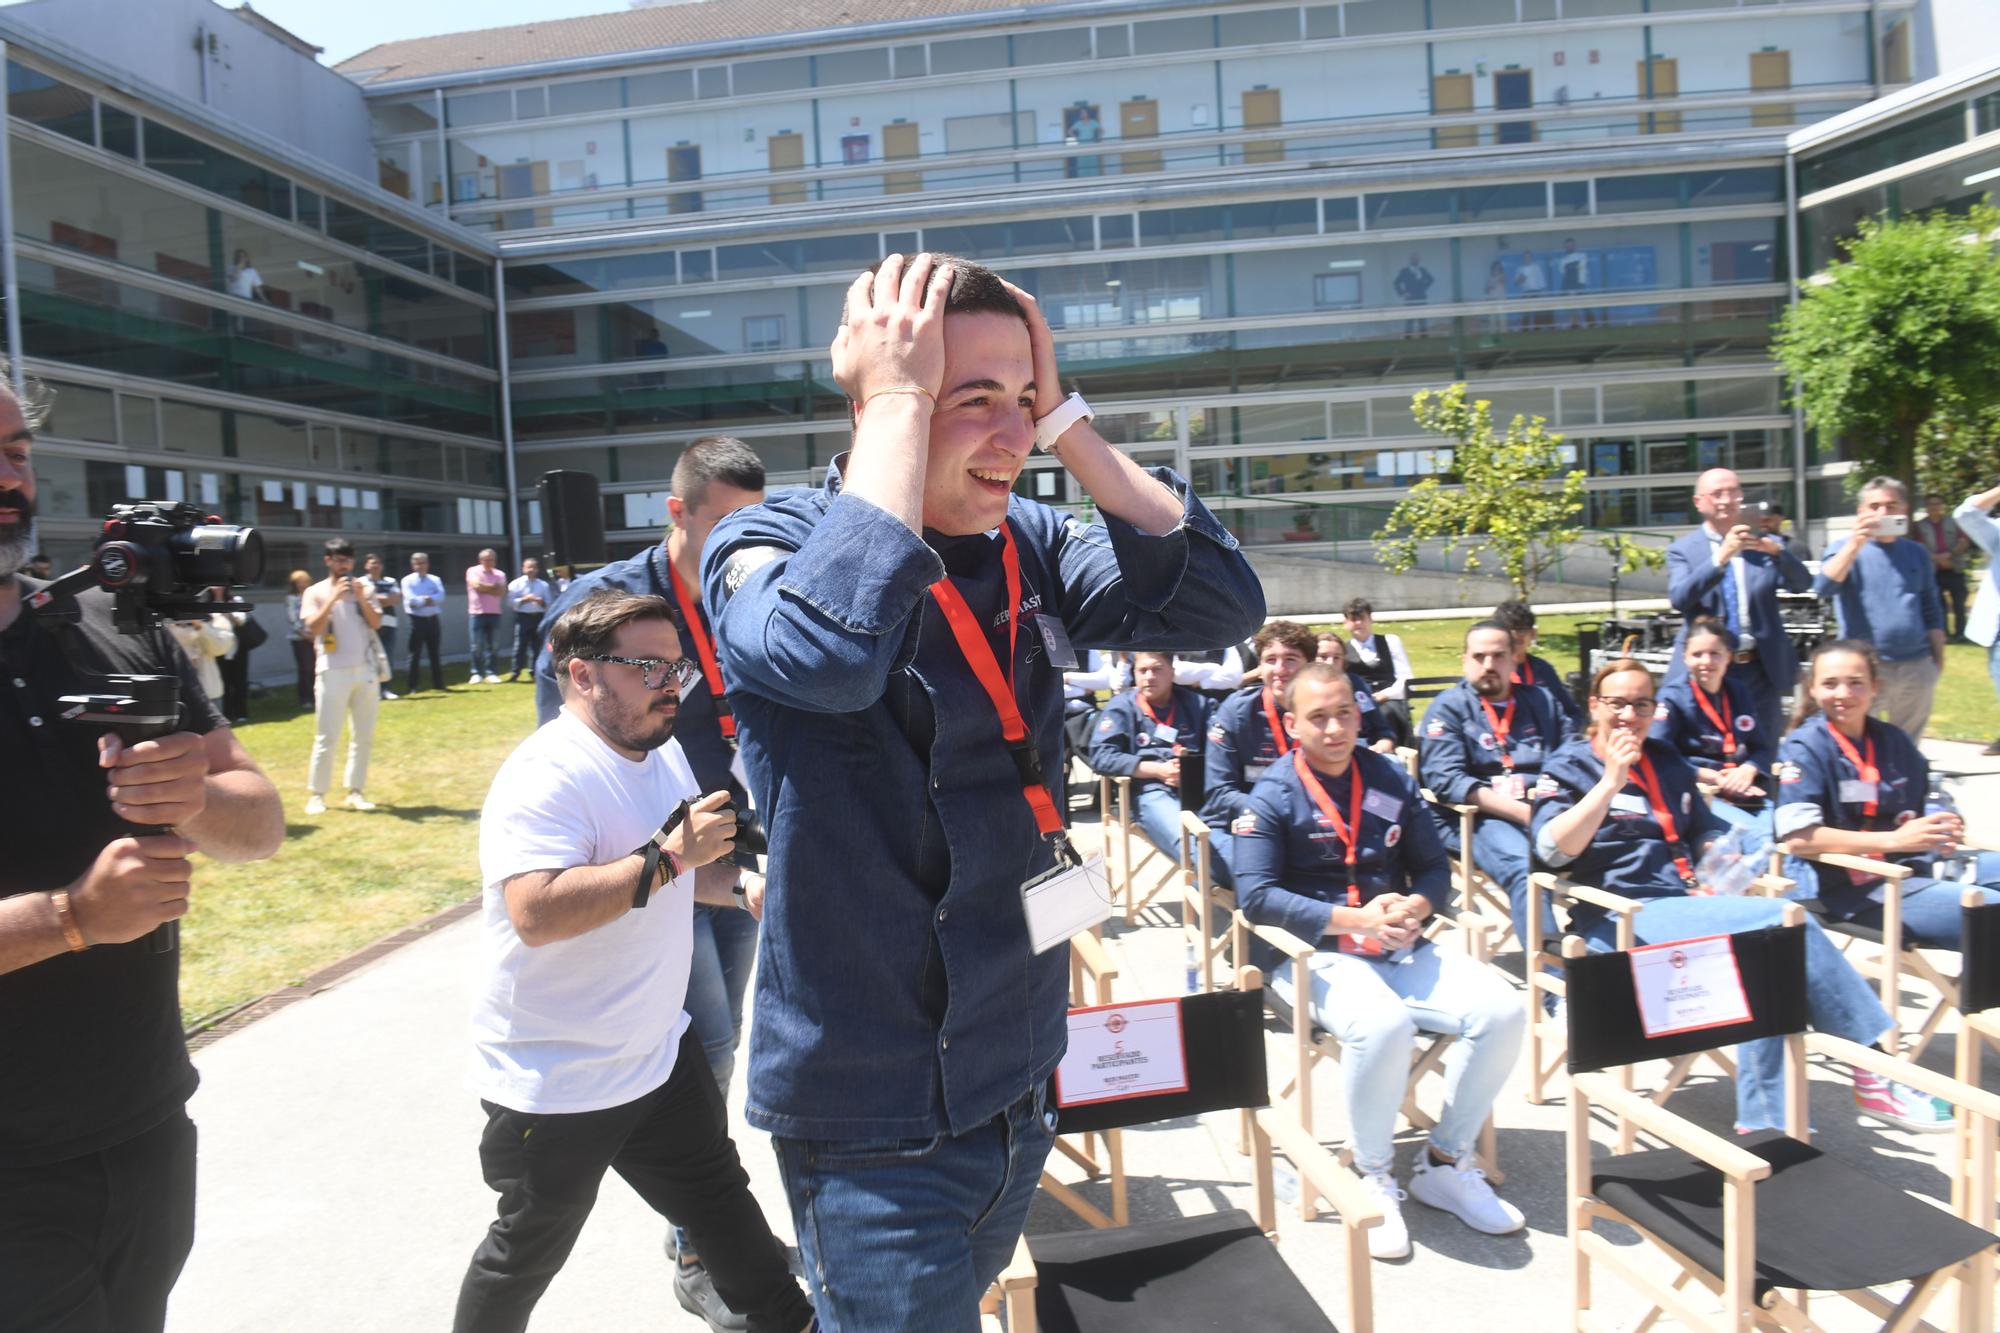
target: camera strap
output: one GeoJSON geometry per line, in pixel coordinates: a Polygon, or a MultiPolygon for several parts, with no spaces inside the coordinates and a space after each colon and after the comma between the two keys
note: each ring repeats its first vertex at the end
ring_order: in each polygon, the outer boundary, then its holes
{"type": "Polygon", "coordinates": [[[674,594],[696,648],[704,681],[715,703],[721,732],[725,739],[733,742],[736,730],[735,720],[727,699],[725,686],[713,642],[702,621],[700,607],[693,601],[678,572],[668,558],[667,565],[674,594]]]}

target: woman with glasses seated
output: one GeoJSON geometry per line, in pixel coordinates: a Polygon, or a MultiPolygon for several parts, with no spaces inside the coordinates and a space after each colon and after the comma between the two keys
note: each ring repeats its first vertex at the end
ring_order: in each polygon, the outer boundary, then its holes
{"type": "MultiPolygon", "coordinates": [[[[1967,886],[1980,886],[1989,902],[2000,897],[2000,853],[1957,854],[1966,834],[1963,818],[1955,811],[1926,812],[1931,776],[1927,760],[1903,731],[1868,716],[1879,689],[1874,648],[1859,640],[1837,640],[1817,648],[1809,663],[1806,713],[1781,746],[1776,831],[1789,852],[1802,855],[1831,853],[1876,858],[1916,869],[1898,885],[1904,942],[1957,949],[1961,938],[1961,892],[1967,886]],[[1935,876],[1940,857],[1958,877],[1941,880],[1935,876]]],[[[1809,896],[1815,891],[1830,918],[1873,928],[1882,926],[1884,896],[1893,887],[1886,878],[1838,867],[1801,864],[1801,889],[1809,896]]]]}
{"type": "MultiPolygon", "coordinates": [[[[1533,792],[1532,840],[1537,860],[1584,884],[1644,902],[1633,923],[1638,942],[1651,945],[1779,925],[1785,904],[1779,900],[1748,896],[1710,896],[1695,876],[1703,849],[1729,826],[1715,816],[1698,790],[1695,772],[1667,743],[1646,736],[1658,707],[1653,676],[1645,664],[1622,658],[1599,669],[1590,685],[1590,728],[1551,755],[1533,792]]],[[[1863,1044],[1880,1043],[1893,1025],[1869,984],[1849,965],[1817,923],[1807,922],[1807,1003],[1815,1028],[1863,1044]]],[[[1772,1038],[1743,1044],[1738,1051],[1736,1128],[1744,1132],[1784,1126],[1783,1039],[1772,1038]]],[[[1863,1097],[1861,1071],[1855,1071],[1860,1109],[1910,1129],[1950,1128],[1950,1109],[1901,1085],[1871,1084],[1863,1097]]],[[[1571,912],[1571,930],[1600,952],[1616,948],[1615,927],[1607,911],[1585,904],[1571,912]]]]}
{"type": "Polygon", "coordinates": [[[1692,621],[1682,645],[1688,675],[1662,687],[1650,734],[1670,746],[1693,767],[1699,781],[1714,792],[1710,808],[1722,821],[1752,834],[1751,854],[1763,856],[1772,840],[1771,791],[1778,739],[1758,725],[1754,702],[1745,686],[1726,677],[1738,646],[1737,636],[1719,618],[1704,616],[1692,621]]]}

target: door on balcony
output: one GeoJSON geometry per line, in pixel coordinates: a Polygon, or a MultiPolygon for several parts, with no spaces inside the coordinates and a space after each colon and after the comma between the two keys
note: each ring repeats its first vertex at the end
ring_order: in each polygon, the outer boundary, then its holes
{"type": "MultiPolygon", "coordinates": [[[[1637,64],[1637,92],[1642,99],[1673,99],[1679,96],[1677,59],[1667,57],[1655,57],[1637,64]]],[[[1681,133],[1683,116],[1677,111],[1643,113],[1639,118],[1639,131],[1643,134],[1666,134],[1681,133]]]]}
{"type": "MultiPolygon", "coordinates": [[[[1473,110],[1473,75],[1460,73],[1447,73],[1433,77],[1432,112],[1437,115],[1467,113],[1473,110]]],[[[1478,142],[1478,127],[1467,125],[1453,125],[1432,131],[1434,148],[1474,147],[1478,142]]]]}
{"type": "MultiPolygon", "coordinates": [[[[899,120],[882,127],[883,156],[887,159],[917,158],[920,152],[918,124],[899,120]]],[[[917,171],[887,173],[884,178],[884,192],[891,194],[920,192],[922,187],[922,173],[917,171]]]]}
{"type": "MultiPolygon", "coordinates": [[[[771,173],[799,172],[804,167],[803,137],[797,132],[781,132],[767,137],[768,163],[771,173]]],[[[783,183],[773,183],[768,194],[773,205],[805,202],[808,195],[805,181],[788,181],[783,183]]]]}
{"type": "MultiPolygon", "coordinates": [[[[1120,135],[1124,140],[1154,138],[1159,134],[1158,101],[1151,99],[1133,99],[1120,104],[1120,135]]],[[[1123,173],[1156,172],[1163,169],[1162,154],[1157,150],[1122,153],[1120,168],[1123,173]]]]}
{"type": "MultiPolygon", "coordinates": [[[[1496,111],[1527,110],[1533,107],[1532,71],[1508,69],[1496,72],[1493,76],[1494,107],[1496,111]]],[[[1532,120],[1501,121],[1497,126],[1496,139],[1501,144],[1528,143],[1535,139],[1535,127],[1532,120]]]]}
{"type": "MultiPolygon", "coordinates": [[[[691,144],[667,148],[667,178],[670,183],[699,180],[702,176],[700,147],[691,144]]],[[[679,191],[668,195],[668,213],[688,213],[702,211],[702,194],[696,191],[679,191]]]]}
{"type": "MultiPolygon", "coordinates": [[[[1766,92],[1789,89],[1792,85],[1789,51],[1767,50],[1750,53],[1750,85],[1753,92],[1766,92]]],[[[1752,110],[1752,125],[1757,126],[1783,126],[1793,123],[1795,108],[1791,102],[1758,104],[1752,110]]]]}
{"type": "MultiPolygon", "coordinates": [[[[1260,87],[1243,92],[1243,125],[1247,130],[1282,125],[1281,91],[1277,89],[1260,87]]],[[[1250,141],[1244,147],[1244,162],[1249,163],[1279,162],[1285,158],[1284,143],[1279,139],[1250,141]]]]}

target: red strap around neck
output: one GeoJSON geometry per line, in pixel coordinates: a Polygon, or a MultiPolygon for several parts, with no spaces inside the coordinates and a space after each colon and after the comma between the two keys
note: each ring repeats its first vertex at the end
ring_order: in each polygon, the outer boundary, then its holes
{"type": "Polygon", "coordinates": [[[1292,746],[1281,724],[1280,716],[1275,704],[1274,691],[1268,683],[1262,689],[1262,703],[1265,716],[1278,756],[1282,758],[1292,751],[1292,746]]]}
{"type": "Polygon", "coordinates": [[[699,607],[693,601],[670,557],[668,565],[672,587],[694,643],[705,683],[716,703],[722,736],[732,740],[735,735],[735,721],[727,702],[725,686],[712,641],[703,624],[699,607]]]}

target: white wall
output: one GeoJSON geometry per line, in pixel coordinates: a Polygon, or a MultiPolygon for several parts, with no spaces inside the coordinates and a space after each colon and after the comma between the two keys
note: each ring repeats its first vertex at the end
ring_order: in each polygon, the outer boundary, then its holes
{"type": "Polygon", "coordinates": [[[1916,42],[1912,61],[1914,78],[1921,80],[1967,66],[2000,60],[2000,5],[1993,0],[1923,0],[1913,17],[1916,42]]]}
{"type": "Polygon", "coordinates": [[[1749,54],[1769,47],[1790,52],[1792,85],[1799,88],[1840,83],[1865,83],[1869,77],[1865,14],[1839,14],[1819,16],[1775,17],[1761,20],[1661,25],[1653,30],[1654,53],[1677,59],[1682,93],[1746,89],[1750,82],[1749,54]]]}

